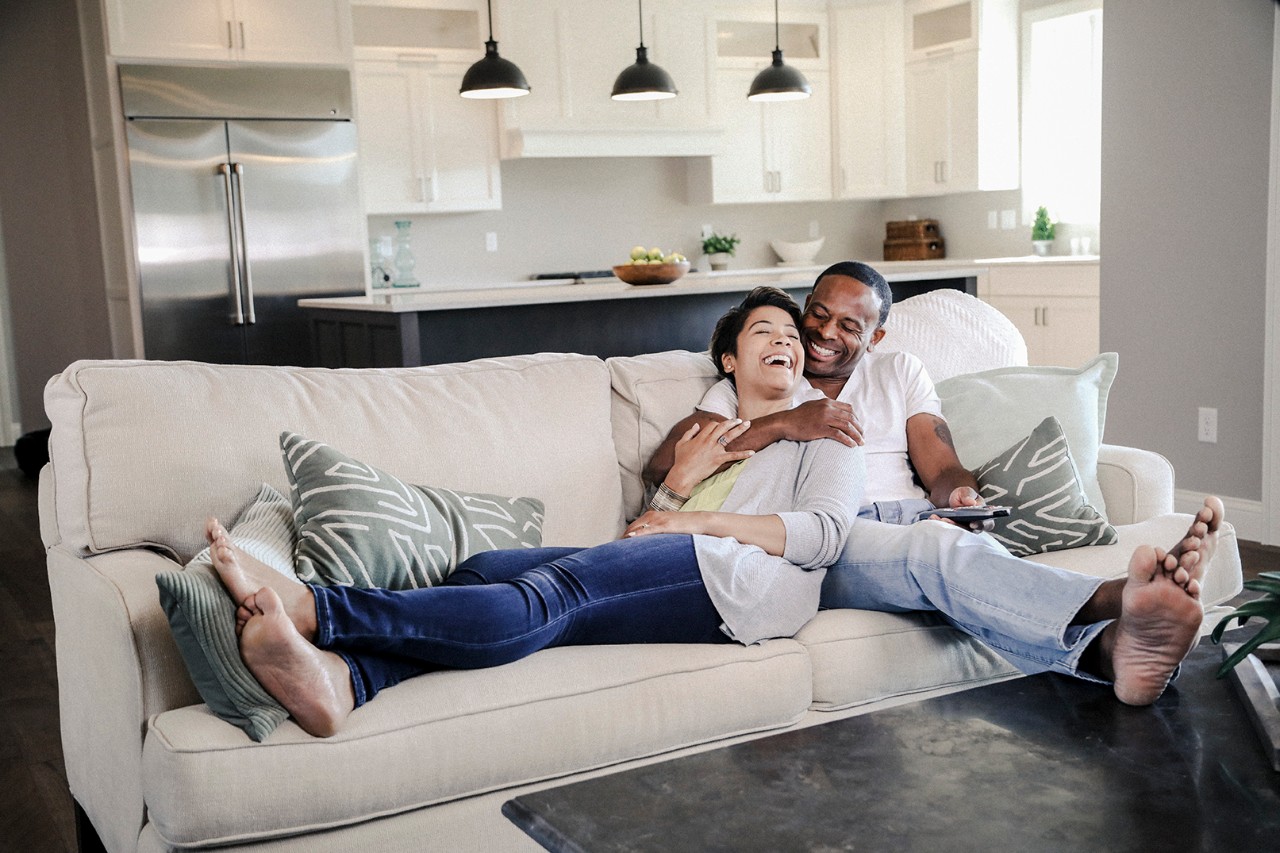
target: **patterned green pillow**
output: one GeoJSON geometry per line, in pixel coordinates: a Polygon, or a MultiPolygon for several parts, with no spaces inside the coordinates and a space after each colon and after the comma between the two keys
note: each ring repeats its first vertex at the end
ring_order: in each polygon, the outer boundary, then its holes
{"type": "Polygon", "coordinates": [[[994,536],[1017,557],[1096,544],[1113,544],[1117,537],[1116,531],[1088,501],[1061,426],[1055,416],[1044,419],[1029,435],[974,471],[982,497],[990,504],[1011,506],[1011,516],[995,520],[994,536]]]}
{"type": "MultiPolygon", "coordinates": [[[[203,700],[217,716],[244,730],[253,741],[262,742],[287,716],[287,712],[260,685],[242,662],[234,629],[236,605],[215,574],[206,549],[191,560],[182,571],[157,573],[156,580],[161,604],[190,675],[203,700]]],[[[294,538],[290,501],[264,483],[256,499],[242,512],[230,528],[232,539],[240,548],[293,580],[294,538]]]]}
{"type": "Polygon", "coordinates": [[[320,585],[345,585],[366,588],[408,589],[432,586],[441,583],[461,561],[480,551],[541,546],[544,506],[541,501],[526,497],[511,498],[412,485],[323,444],[286,431],[279,439],[290,484],[298,541],[294,563],[299,580],[320,585]]]}

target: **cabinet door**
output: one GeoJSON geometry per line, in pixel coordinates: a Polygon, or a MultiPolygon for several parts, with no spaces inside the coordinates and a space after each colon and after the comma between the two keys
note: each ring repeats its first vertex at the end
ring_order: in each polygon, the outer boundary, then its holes
{"type": "Polygon", "coordinates": [[[311,62],[318,63],[346,63],[351,55],[348,9],[340,0],[235,0],[238,58],[248,61],[311,62]]]}
{"type": "Polygon", "coordinates": [[[108,0],[105,5],[111,55],[118,57],[225,60],[233,57],[234,23],[230,0],[186,0],[180,4],[168,0],[108,0]]]}
{"type": "Polygon", "coordinates": [[[1073,367],[1078,367],[1100,353],[1100,309],[1097,299],[1074,297],[1056,297],[1043,300],[1040,315],[1041,328],[1043,335],[1043,360],[1035,363],[1073,367]]]}
{"type": "Polygon", "coordinates": [[[829,75],[811,72],[806,74],[813,89],[812,97],[804,100],[771,102],[764,102],[767,159],[766,166],[774,172],[773,200],[788,201],[829,200],[832,196],[832,161],[829,75]]]}
{"type": "Polygon", "coordinates": [[[466,63],[442,63],[427,64],[422,70],[425,125],[422,132],[426,207],[429,212],[462,211],[500,209],[501,203],[497,119],[497,108],[493,101],[461,98],[457,93],[459,82],[468,67],[466,63]]]}
{"type": "Polygon", "coordinates": [[[414,79],[417,73],[415,63],[379,62],[361,61],[355,63],[355,82],[360,171],[364,204],[367,213],[395,214],[425,211],[427,198],[425,179],[426,172],[420,145],[421,108],[414,79]]]}
{"type": "Polygon", "coordinates": [[[904,195],[906,166],[903,52],[903,17],[901,0],[885,0],[832,10],[833,44],[857,42],[859,50],[839,50],[832,56],[835,103],[836,197],[849,199],[894,197],[904,195]]]}
{"type": "Polygon", "coordinates": [[[947,58],[938,58],[910,64],[905,71],[906,188],[908,195],[936,195],[943,191],[943,183],[950,154],[950,126],[951,106],[949,62],[947,58]]]}
{"type": "Polygon", "coordinates": [[[1027,347],[1028,363],[1032,365],[1047,364],[1043,330],[1040,325],[1040,314],[1044,301],[1041,297],[1021,296],[1002,296],[990,295],[983,300],[994,307],[1012,321],[1022,335],[1027,347]]]}
{"type": "Polygon", "coordinates": [[[773,181],[766,164],[765,147],[765,104],[748,101],[745,96],[756,73],[754,69],[742,68],[722,69],[717,72],[717,86],[719,93],[720,119],[724,128],[716,154],[711,158],[711,200],[717,203],[750,202],[771,200],[773,181]]]}

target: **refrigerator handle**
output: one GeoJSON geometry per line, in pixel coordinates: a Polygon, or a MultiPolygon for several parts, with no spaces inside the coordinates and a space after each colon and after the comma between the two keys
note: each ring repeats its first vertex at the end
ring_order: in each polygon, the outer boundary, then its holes
{"type": "Polygon", "coordinates": [[[244,325],[244,315],[242,297],[240,256],[241,252],[239,236],[235,224],[235,210],[230,164],[223,163],[217,168],[223,179],[226,204],[226,212],[228,235],[231,250],[232,284],[234,299],[234,312],[231,319],[232,325],[244,325]]]}
{"type": "Polygon", "coordinates": [[[255,324],[256,320],[254,302],[254,295],[246,236],[245,221],[244,172],[242,163],[233,164],[237,202],[237,215],[239,234],[240,259],[243,269],[242,275],[244,294],[244,302],[245,322],[250,325],[255,324]]]}

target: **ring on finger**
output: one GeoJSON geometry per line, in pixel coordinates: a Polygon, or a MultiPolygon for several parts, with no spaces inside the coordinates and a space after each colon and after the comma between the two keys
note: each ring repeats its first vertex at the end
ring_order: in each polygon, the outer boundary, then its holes
{"type": "Polygon", "coordinates": [[[726,436],[722,435],[717,440],[719,444],[726,447],[730,443],[726,436]]]}

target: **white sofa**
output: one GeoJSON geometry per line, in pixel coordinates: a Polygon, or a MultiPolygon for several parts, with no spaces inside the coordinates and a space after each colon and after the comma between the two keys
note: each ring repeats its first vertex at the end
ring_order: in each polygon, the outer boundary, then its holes
{"type": "MultiPolygon", "coordinates": [[[[709,359],[683,352],[618,359],[550,353],[404,370],[327,370],[153,362],[81,361],[49,381],[45,404],[52,423],[51,462],[41,473],[40,514],[56,623],[61,725],[70,791],[110,851],[246,845],[255,850],[496,850],[537,848],[500,814],[500,803],[523,791],[1009,677],[1015,672],[991,651],[928,616],[824,611],[794,638],[755,645],[556,648],[490,671],[430,673],[384,691],[331,740],[312,739],[288,720],[261,744],[212,714],[194,691],[158,601],[154,577],[200,550],[203,517],[233,518],[263,482],[288,490],[276,438],[283,429],[314,437],[415,483],[542,498],[546,505],[545,544],[592,544],[616,536],[641,505],[640,467],[661,436],[714,379],[709,359]]],[[[1052,553],[1044,561],[1100,575],[1120,574],[1134,544],[1175,542],[1190,518],[1172,513],[1173,470],[1155,453],[1103,445],[1099,477],[1120,543],[1052,553]]],[[[918,352],[936,376],[1026,361],[1022,340],[1002,316],[973,299],[918,297],[895,307],[888,342],[918,352]]],[[[1233,531],[1228,525],[1203,596],[1210,605],[1235,595],[1241,578],[1233,531]]]]}

